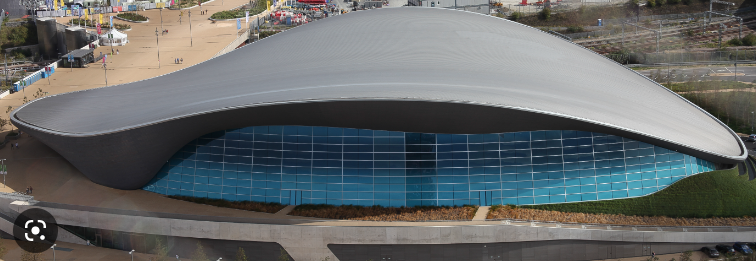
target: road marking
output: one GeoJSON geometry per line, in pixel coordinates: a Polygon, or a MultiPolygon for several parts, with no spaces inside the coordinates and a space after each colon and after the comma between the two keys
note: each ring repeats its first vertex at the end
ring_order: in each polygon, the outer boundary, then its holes
{"type": "Polygon", "coordinates": [[[728,72],[732,73],[732,71],[731,71],[726,67],[724,67],[728,72]]]}

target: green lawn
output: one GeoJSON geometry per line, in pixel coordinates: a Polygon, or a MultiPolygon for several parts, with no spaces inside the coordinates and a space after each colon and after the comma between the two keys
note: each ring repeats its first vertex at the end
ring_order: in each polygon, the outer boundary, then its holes
{"type": "Polygon", "coordinates": [[[636,198],[600,201],[572,203],[526,206],[520,207],[568,212],[617,214],[644,216],[691,217],[731,217],[756,216],[756,182],[748,180],[748,175],[738,176],[738,170],[736,169],[716,171],[700,174],[681,180],[667,188],[652,195],[636,198]]]}

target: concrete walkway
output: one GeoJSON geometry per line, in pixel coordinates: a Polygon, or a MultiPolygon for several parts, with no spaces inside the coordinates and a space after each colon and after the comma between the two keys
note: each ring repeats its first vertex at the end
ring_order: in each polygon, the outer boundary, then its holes
{"type": "Polygon", "coordinates": [[[475,221],[485,221],[488,213],[490,209],[490,206],[482,206],[480,207],[479,207],[475,215],[472,220],[475,221]]]}
{"type": "Polygon", "coordinates": [[[276,216],[285,216],[293,210],[296,206],[297,205],[289,205],[274,214],[276,216]]]}

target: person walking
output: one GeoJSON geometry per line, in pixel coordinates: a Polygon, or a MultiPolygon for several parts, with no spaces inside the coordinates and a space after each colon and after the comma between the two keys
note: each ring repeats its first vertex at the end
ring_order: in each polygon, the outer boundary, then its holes
{"type": "Polygon", "coordinates": [[[16,149],[19,149],[19,146],[17,141],[15,144],[16,149]]]}
{"type": "Polygon", "coordinates": [[[116,53],[117,55],[121,53],[120,52],[119,49],[116,49],[116,53]]]}
{"type": "Polygon", "coordinates": [[[180,63],[183,64],[183,58],[180,58],[180,63]]]}
{"type": "Polygon", "coordinates": [[[33,187],[31,186],[29,186],[29,194],[33,194],[33,187]]]}

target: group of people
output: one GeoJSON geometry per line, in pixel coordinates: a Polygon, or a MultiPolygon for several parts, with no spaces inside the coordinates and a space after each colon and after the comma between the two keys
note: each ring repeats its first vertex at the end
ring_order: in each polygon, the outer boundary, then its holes
{"type": "Polygon", "coordinates": [[[178,64],[182,64],[183,62],[183,58],[175,58],[175,63],[178,64]]]}
{"type": "Polygon", "coordinates": [[[200,13],[201,11],[200,15],[205,15],[207,11],[208,10],[201,10],[200,13]]]}
{"type": "Polygon", "coordinates": [[[19,149],[19,147],[18,142],[14,142],[16,143],[10,143],[11,147],[11,149],[19,149]]]}
{"type": "Polygon", "coordinates": [[[26,193],[27,195],[31,195],[33,192],[33,187],[31,186],[27,186],[26,189],[26,193]]]}

